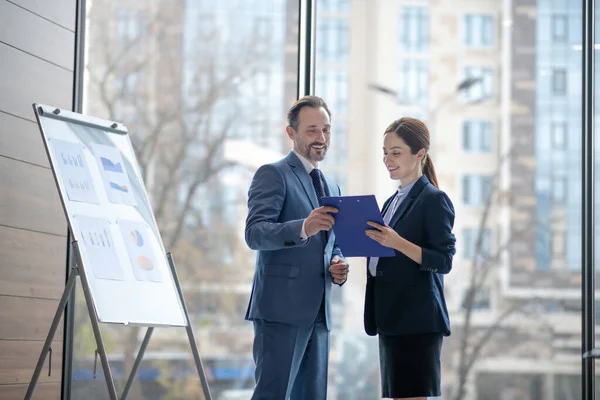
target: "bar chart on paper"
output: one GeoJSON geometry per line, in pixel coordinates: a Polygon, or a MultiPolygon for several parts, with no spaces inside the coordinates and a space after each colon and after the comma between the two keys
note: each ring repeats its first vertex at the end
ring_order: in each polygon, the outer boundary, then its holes
{"type": "Polygon", "coordinates": [[[76,215],[75,220],[78,226],[84,246],[81,247],[87,254],[87,261],[91,263],[93,273],[95,277],[99,279],[118,280],[124,280],[125,278],[116,250],[108,220],[80,215],[76,215]]]}
{"type": "Polygon", "coordinates": [[[58,161],[58,166],[69,200],[96,204],[100,204],[97,195],[84,155],[84,149],[80,144],[59,140],[52,140],[52,147],[55,157],[58,161]]]}
{"type": "Polygon", "coordinates": [[[109,201],[113,203],[130,205],[134,206],[137,205],[135,198],[132,192],[132,186],[127,173],[124,168],[124,164],[122,156],[119,150],[114,147],[97,144],[93,144],[92,148],[97,160],[102,178],[109,201]]]}

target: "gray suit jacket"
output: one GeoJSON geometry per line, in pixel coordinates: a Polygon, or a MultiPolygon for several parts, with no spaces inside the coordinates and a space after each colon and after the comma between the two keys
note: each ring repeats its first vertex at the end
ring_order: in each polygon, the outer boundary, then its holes
{"type": "MultiPolygon", "coordinates": [[[[319,207],[318,200],[310,177],[299,159],[292,151],[285,158],[275,163],[264,165],[258,169],[250,185],[248,203],[249,210],[246,222],[245,235],[246,242],[251,249],[258,250],[251,296],[246,315],[247,320],[260,319],[269,321],[286,323],[298,326],[306,326],[314,323],[324,294],[325,296],[327,329],[331,330],[331,319],[330,298],[332,278],[328,270],[333,255],[343,256],[335,243],[335,236],[332,229],[328,234],[321,232],[303,242],[300,237],[303,221],[313,209],[319,207]]],[[[329,196],[340,196],[340,190],[338,186],[326,178],[326,191],[329,196]]]]}

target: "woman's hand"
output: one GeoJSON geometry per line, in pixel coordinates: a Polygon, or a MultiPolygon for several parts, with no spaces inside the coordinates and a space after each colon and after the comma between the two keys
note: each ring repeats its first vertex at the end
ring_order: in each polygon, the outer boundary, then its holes
{"type": "Polygon", "coordinates": [[[402,239],[397,232],[388,226],[383,226],[379,224],[374,222],[368,221],[367,224],[377,230],[369,229],[365,231],[367,236],[384,246],[398,250],[402,239]]]}

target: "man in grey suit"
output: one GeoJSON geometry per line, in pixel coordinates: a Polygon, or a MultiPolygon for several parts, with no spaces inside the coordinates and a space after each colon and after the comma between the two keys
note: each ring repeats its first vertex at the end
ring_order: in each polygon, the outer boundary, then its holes
{"type": "Polygon", "coordinates": [[[331,328],[330,294],[332,282],[341,285],[347,280],[348,266],[335,242],[333,230],[335,208],[320,205],[320,197],[341,195],[339,187],[323,176],[317,164],[325,158],[330,143],[331,115],[325,102],[317,96],[304,96],[289,109],[286,132],[293,143],[293,150],[282,160],[259,167],[250,186],[248,203],[249,211],[246,223],[245,236],[248,247],[258,251],[251,296],[246,316],[247,320],[253,321],[255,334],[253,350],[256,384],[252,400],[314,400],[327,399],[327,369],[329,353],[329,332],[331,328]]]}

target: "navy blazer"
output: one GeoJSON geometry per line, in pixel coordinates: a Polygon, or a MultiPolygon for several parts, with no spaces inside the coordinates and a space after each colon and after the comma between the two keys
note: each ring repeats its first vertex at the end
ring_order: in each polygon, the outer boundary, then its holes
{"type": "MultiPolygon", "coordinates": [[[[379,258],[376,276],[371,276],[367,267],[367,282],[364,315],[364,324],[366,333],[371,336],[381,333],[387,335],[401,335],[440,332],[450,336],[450,323],[444,295],[444,282],[443,275],[450,272],[455,251],[455,237],[452,232],[455,215],[453,204],[446,194],[431,184],[424,174],[416,182],[393,216],[389,224],[400,236],[422,248],[422,262],[420,266],[402,253],[395,251],[395,257],[379,258]]],[[[393,195],[385,203],[381,213],[385,213],[391,202],[393,195]]]]}
{"type": "MultiPolygon", "coordinates": [[[[319,204],[311,178],[300,160],[294,153],[290,152],[285,158],[275,163],[264,165],[257,170],[249,189],[248,205],[249,209],[246,221],[245,234],[246,242],[251,249],[258,250],[250,300],[245,318],[249,320],[259,319],[268,321],[285,323],[297,326],[308,326],[314,323],[324,295],[327,328],[331,330],[331,308],[330,303],[332,279],[329,269],[332,259],[335,255],[344,258],[335,241],[335,236],[332,230],[327,233],[321,232],[304,241],[300,238],[303,221],[319,204]]],[[[326,195],[339,196],[341,191],[336,184],[325,177],[326,195]]]]}

